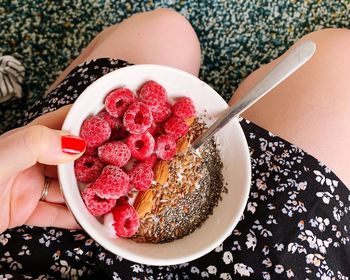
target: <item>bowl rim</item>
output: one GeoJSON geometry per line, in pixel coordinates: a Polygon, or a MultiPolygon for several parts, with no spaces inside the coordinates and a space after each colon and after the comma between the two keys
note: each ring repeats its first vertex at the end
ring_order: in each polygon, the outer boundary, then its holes
{"type": "MultiPolygon", "coordinates": [[[[174,265],[191,261],[196,259],[210,252],[222,243],[232,232],[237,225],[244,211],[248,200],[251,181],[251,166],[249,150],[246,138],[237,118],[231,120],[232,122],[236,122],[239,128],[238,130],[239,136],[243,142],[242,148],[244,149],[243,153],[246,155],[245,168],[246,169],[245,180],[244,193],[242,193],[242,204],[241,202],[238,212],[241,214],[236,216],[236,221],[232,222],[225,232],[218,237],[213,239],[211,245],[199,250],[194,253],[183,257],[175,258],[165,258],[158,257],[148,258],[142,257],[121,248],[119,248],[116,252],[115,247],[109,248],[109,242],[105,237],[100,238],[101,234],[96,234],[95,229],[89,224],[81,223],[78,218],[80,215],[75,213],[75,211],[68,202],[70,199],[67,195],[66,191],[67,181],[63,174],[68,164],[60,164],[58,167],[58,175],[63,196],[67,206],[77,222],[86,233],[106,250],[131,261],[148,265],[164,266],[165,265],[174,265]]],[[[126,71],[131,71],[139,69],[147,69],[151,70],[155,68],[161,70],[169,71],[173,72],[177,75],[184,75],[191,79],[195,79],[206,85],[220,97],[221,101],[219,102],[224,102],[228,107],[228,105],[216,91],[202,80],[195,76],[184,71],[168,66],[153,64],[138,64],[121,68],[110,72],[99,78],[86,87],[73,104],[68,113],[61,128],[64,130],[75,108],[80,106],[81,97],[87,94],[92,87],[97,83],[101,83],[105,80],[108,80],[110,76],[113,76],[115,72],[126,71]]],[[[72,167],[72,163],[69,163],[72,167]]]]}

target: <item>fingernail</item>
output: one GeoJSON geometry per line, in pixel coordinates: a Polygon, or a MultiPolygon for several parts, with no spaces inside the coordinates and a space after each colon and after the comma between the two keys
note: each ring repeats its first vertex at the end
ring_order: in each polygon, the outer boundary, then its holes
{"type": "Polygon", "coordinates": [[[61,141],[62,151],[65,153],[73,155],[81,153],[85,150],[86,146],[86,144],[84,140],[78,137],[71,135],[64,135],[61,137],[61,141]]]}

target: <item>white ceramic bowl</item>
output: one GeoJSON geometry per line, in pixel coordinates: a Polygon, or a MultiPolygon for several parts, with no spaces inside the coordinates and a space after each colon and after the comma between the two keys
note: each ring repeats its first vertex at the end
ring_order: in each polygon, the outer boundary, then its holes
{"type": "MultiPolygon", "coordinates": [[[[238,222],[244,210],[248,197],[250,185],[251,173],[250,159],[246,139],[237,119],[233,119],[215,136],[221,147],[220,152],[224,167],[223,174],[229,192],[222,195],[222,200],[202,226],[183,238],[168,243],[156,244],[137,243],[131,240],[120,238],[111,238],[105,227],[93,216],[88,211],[80,195],[74,172],[73,163],[60,165],[58,169],[61,187],[67,204],[75,218],[84,230],[96,241],[106,249],[117,255],[134,262],[152,265],[172,265],[187,262],[200,257],[214,249],[228,237],[238,222]]],[[[78,136],[82,122],[89,116],[97,113],[104,107],[103,101],[107,93],[116,87],[126,86],[135,92],[146,80],[154,80],[164,86],[167,91],[169,100],[182,96],[188,96],[192,99],[199,114],[203,112],[214,119],[208,121],[208,125],[227,108],[227,104],[216,91],[199,79],[185,72],[168,67],[156,65],[135,65],[112,72],[98,79],[87,88],[75,102],[66,118],[62,129],[78,136]]]]}

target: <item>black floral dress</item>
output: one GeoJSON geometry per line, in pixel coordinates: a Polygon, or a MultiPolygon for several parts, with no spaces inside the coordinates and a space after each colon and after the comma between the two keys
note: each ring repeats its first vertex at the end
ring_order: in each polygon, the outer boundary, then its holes
{"type": "MultiPolygon", "coordinates": [[[[206,255],[192,262],[171,266],[149,266],[128,261],[105,250],[95,242],[83,231],[64,230],[55,228],[40,228],[23,226],[0,233],[0,279],[183,279],[237,279],[249,277],[253,279],[349,279],[350,275],[350,193],[344,184],[323,164],[297,147],[242,118],[240,123],[245,133],[250,150],[252,169],[251,189],[247,205],[239,223],[229,237],[218,247],[206,255]]],[[[38,116],[73,102],[88,85],[106,73],[128,65],[126,61],[110,59],[98,59],[83,64],[74,69],[62,83],[45,98],[36,102],[25,114],[24,119],[18,121],[18,126],[27,123],[38,116]]]]}

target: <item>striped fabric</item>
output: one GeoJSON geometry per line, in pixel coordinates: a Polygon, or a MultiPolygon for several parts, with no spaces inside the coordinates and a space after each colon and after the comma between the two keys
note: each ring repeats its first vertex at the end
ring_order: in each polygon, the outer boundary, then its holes
{"type": "Polygon", "coordinates": [[[0,103],[4,102],[14,97],[18,98],[22,98],[22,88],[21,84],[22,84],[24,78],[24,74],[25,70],[23,66],[18,60],[11,56],[8,55],[0,57],[0,103]]]}

